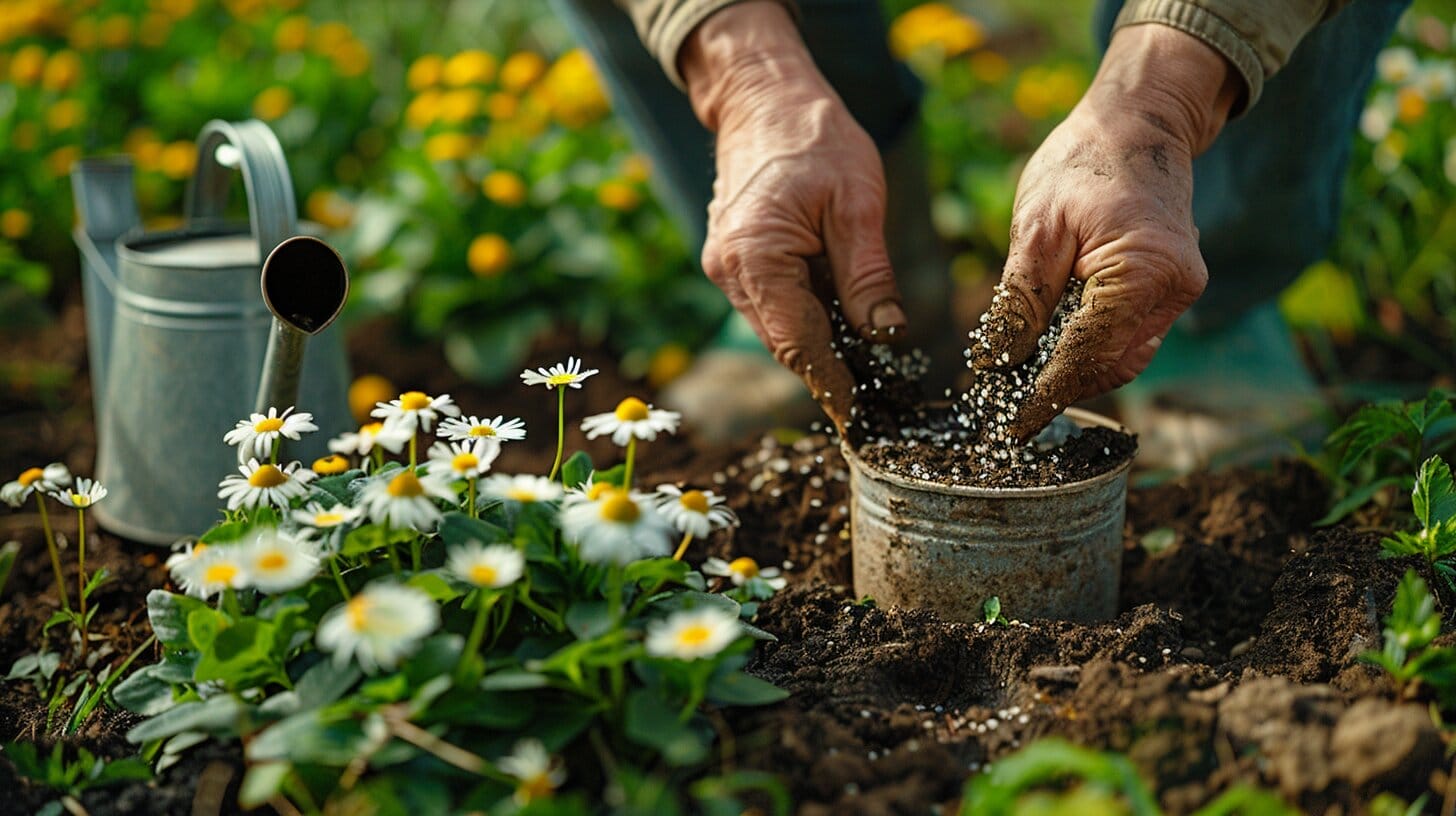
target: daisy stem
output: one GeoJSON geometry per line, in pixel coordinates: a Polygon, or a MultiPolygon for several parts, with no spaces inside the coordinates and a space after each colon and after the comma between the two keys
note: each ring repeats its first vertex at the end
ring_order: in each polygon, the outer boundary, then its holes
{"type": "Polygon", "coordinates": [[[565,386],[557,387],[558,395],[558,437],[555,459],[547,481],[554,481],[560,469],[564,447],[564,410],[565,386]]]}
{"type": "Polygon", "coordinates": [[[87,625],[87,599],[85,591],[86,578],[85,563],[85,514],[84,509],[78,507],[78,576],[77,580],[80,616],[77,625],[81,640],[81,655],[83,664],[88,650],[87,625]]]}
{"type": "Polygon", "coordinates": [[[410,543],[411,569],[414,572],[419,572],[421,568],[421,561],[423,541],[417,537],[410,543]]]}
{"type": "Polygon", "coordinates": [[[271,449],[270,458],[270,464],[277,465],[279,455],[281,446],[281,436],[274,439],[271,449]]]}
{"type": "MultiPolygon", "coordinates": [[[[614,631],[620,630],[623,626],[624,616],[622,606],[624,590],[624,571],[622,566],[613,564],[608,567],[607,584],[608,603],[614,631]]],[[[619,703],[623,699],[625,679],[623,662],[615,661],[610,665],[610,687],[612,701],[619,703]]]]}
{"type": "Polygon", "coordinates": [[[69,611],[70,607],[68,595],[65,584],[57,546],[42,492],[37,489],[34,493],[42,522],[46,542],[56,581],[57,591],[60,599],[62,610],[69,611]]]}
{"type": "Polygon", "coordinates": [[[345,601],[350,600],[352,596],[342,576],[338,563],[338,557],[329,558],[329,564],[332,575],[345,601]]]}
{"type": "Polygon", "coordinates": [[[409,442],[409,466],[413,469],[417,463],[417,433],[412,433],[409,442]]]}
{"type": "Polygon", "coordinates": [[[629,438],[625,461],[622,489],[630,492],[632,484],[633,471],[637,438],[634,436],[629,438]]]}
{"type": "Polygon", "coordinates": [[[224,611],[235,620],[240,620],[242,615],[237,595],[234,589],[230,586],[224,588],[223,592],[221,605],[224,611]]]}
{"type": "Polygon", "coordinates": [[[673,559],[680,561],[685,554],[691,541],[693,540],[693,534],[687,531],[684,535],[673,556],[673,559]]]}
{"type": "Polygon", "coordinates": [[[467,511],[470,518],[476,518],[478,514],[476,494],[477,488],[476,484],[477,480],[472,478],[468,480],[468,502],[467,511]]]}
{"type": "Polygon", "coordinates": [[[557,632],[564,631],[565,627],[561,615],[540,605],[531,598],[528,592],[522,592],[520,599],[521,604],[541,618],[557,632]]]}
{"type": "Polygon", "coordinates": [[[391,540],[386,546],[387,556],[392,568],[393,573],[397,575],[401,572],[401,568],[399,558],[397,551],[397,544],[391,540]]]}
{"type": "Polygon", "coordinates": [[[477,590],[477,606],[475,618],[467,640],[456,667],[454,676],[457,683],[463,682],[469,662],[479,649],[489,613],[494,605],[486,601],[482,590],[477,590]]]}
{"type": "Polygon", "coordinates": [[[375,447],[371,452],[370,456],[372,457],[373,466],[373,470],[377,471],[382,467],[384,462],[383,455],[383,450],[379,447],[375,447]]]}

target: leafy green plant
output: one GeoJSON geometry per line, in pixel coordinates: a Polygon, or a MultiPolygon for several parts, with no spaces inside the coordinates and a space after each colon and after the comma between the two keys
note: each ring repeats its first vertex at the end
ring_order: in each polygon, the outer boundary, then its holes
{"type": "Polygon", "coordinates": [[[982,605],[983,621],[988,624],[1008,624],[1006,617],[1002,613],[1001,601],[999,596],[991,596],[984,601],[982,605]]]}
{"type": "Polygon", "coordinates": [[[1422,463],[1412,490],[1412,505],[1419,528],[1416,532],[1397,531],[1382,540],[1383,553],[1388,556],[1420,555],[1425,558],[1439,576],[1452,588],[1456,590],[1456,488],[1449,465],[1440,456],[1433,456],[1422,463]]]}
{"type": "Polygon", "coordinates": [[[4,591],[20,549],[19,541],[9,541],[0,546],[0,597],[4,597],[4,591]]]}
{"type": "Polygon", "coordinates": [[[1368,504],[1384,491],[1410,491],[1415,485],[1414,474],[1419,464],[1431,456],[1456,450],[1456,392],[1433,388],[1423,399],[1406,403],[1390,402],[1364,406],[1327,438],[1322,454],[1310,461],[1332,481],[1334,504],[1319,524],[1333,524],[1368,504]]]}
{"type": "MultiPolygon", "coordinates": [[[[137,757],[108,760],[99,758],[84,748],[76,747],[72,756],[65,743],[57,741],[48,753],[42,752],[36,745],[24,742],[10,742],[0,745],[0,757],[10,762],[19,776],[45,786],[66,796],[75,796],[85,791],[125,782],[151,780],[152,774],[146,762],[137,757]]],[[[60,814],[66,812],[58,801],[41,810],[42,814],[60,814]]]]}
{"type": "Polygon", "coordinates": [[[1444,707],[1456,704],[1456,649],[1431,645],[1441,631],[1441,618],[1436,609],[1436,601],[1425,581],[1412,571],[1407,571],[1398,586],[1391,613],[1385,620],[1382,650],[1362,653],[1361,660],[1384,668],[1397,683],[1402,697],[1412,697],[1422,686],[1431,687],[1444,707]]]}

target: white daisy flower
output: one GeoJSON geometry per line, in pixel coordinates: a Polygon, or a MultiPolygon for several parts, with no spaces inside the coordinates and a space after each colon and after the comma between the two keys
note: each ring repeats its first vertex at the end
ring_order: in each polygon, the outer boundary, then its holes
{"type": "Polygon", "coordinates": [[[432,500],[436,498],[453,502],[459,497],[450,484],[450,476],[443,474],[419,474],[406,468],[392,474],[374,477],[367,482],[359,496],[359,504],[373,521],[395,528],[410,528],[422,531],[432,530],[442,517],[442,513],[432,500]]]}
{"type": "Polygon", "coordinates": [[[1371,142],[1380,142],[1388,136],[1393,126],[1396,111],[1393,97],[1388,92],[1375,95],[1361,113],[1358,126],[1360,133],[1371,142]]]}
{"type": "Polygon", "coordinates": [[[1446,61],[1433,61],[1423,66],[1417,78],[1417,83],[1427,98],[1434,100],[1441,100],[1451,97],[1456,91],[1456,65],[1446,61]]]}
{"type": "Polygon", "coordinates": [[[1418,61],[1413,51],[1405,47],[1398,46],[1385,49],[1378,55],[1376,63],[1376,70],[1381,79],[1389,83],[1402,84],[1411,80],[1414,76],[1418,67],[1418,61]]]}
{"type": "Polygon", "coordinates": [[[671,552],[669,526],[645,495],[614,489],[603,491],[597,500],[576,502],[561,511],[560,522],[565,539],[578,547],[579,557],[590,563],[609,563],[624,565],[645,558],[664,556],[671,552]]]}
{"type": "Polygon", "coordinates": [[[412,433],[418,429],[428,433],[436,420],[442,415],[453,417],[461,412],[447,393],[433,398],[420,391],[410,391],[401,394],[398,398],[387,403],[380,401],[370,415],[382,419],[387,428],[403,429],[412,433]]]}
{"type": "Polygon", "coordinates": [[[705,608],[675,612],[666,619],[649,624],[645,645],[648,655],[688,661],[717,655],[745,633],[735,615],[717,607],[705,608]]]}
{"type": "Polygon", "coordinates": [[[566,772],[559,762],[553,759],[538,739],[529,738],[517,741],[511,753],[498,759],[496,765],[503,772],[515,778],[518,783],[513,797],[518,805],[525,806],[534,801],[550,798],[566,779],[566,772]]]}
{"type": "Polygon", "coordinates": [[[480,542],[471,542],[451,549],[446,564],[448,570],[463,580],[477,587],[494,589],[507,586],[518,580],[523,574],[525,563],[524,555],[514,547],[508,544],[486,545],[480,542]]]}
{"type": "Polygon", "coordinates": [[[431,473],[437,472],[455,479],[473,479],[478,478],[488,471],[492,463],[499,455],[501,447],[499,442],[489,438],[480,438],[472,441],[462,442],[437,442],[432,445],[428,452],[431,473]]]}
{"type": "Polygon", "coordinates": [[[236,556],[242,563],[250,585],[260,591],[268,594],[284,592],[304,585],[319,572],[319,559],[305,542],[272,526],[261,528],[250,534],[250,540],[238,546],[236,556]]]}
{"type": "Polygon", "coordinates": [[[183,539],[173,544],[173,552],[163,564],[169,571],[173,571],[179,566],[186,563],[206,550],[208,545],[191,539],[183,539]]]}
{"type": "Polygon", "coordinates": [[[199,543],[192,548],[192,556],[170,567],[173,579],[185,594],[205,600],[227,589],[240,589],[251,585],[242,545],[207,545],[199,543]]]}
{"type": "Polygon", "coordinates": [[[615,411],[591,416],[582,421],[581,427],[589,440],[609,433],[613,442],[619,446],[626,446],[631,438],[653,441],[660,432],[675,433],[681,418],[678,412],[656,409],[634,397],[628,397],[620,402],[615,411]]]}
{"type": "Polygon", "coordinates": [[[235,427],[224,435],[224,440],[227,444],[237,446],[240,463],[252,458],[263,460],[270,459],[275,442],[284,437],[297,441],[303,434],[319,430],[309,412],[290,413],[295,409],[291,406],[280,415],[275,407],[270,407],[267,414],[252,413],[248,419],[238,421],[235,427]]]}
{"type": "Polygon", "coordinates": [[[494,474],[481,481],[477,488],[482,496],[521,503],[548,502],[562,498],[564,491],[560,484],[544,477],[526,474],[516,475],[494,474]]]}
{"type": "Polygon", "coordinates": [[[601,498],[608,491],[618,489],[616,485],[606,482],[598,483],[594,481],[595,473],[588,475],[587,479],[578,486],[566,489],[562,503],[564,509],[583,502],[595,501],[601,498]]]}
{"type": "Polygon", "coordinates": [[[53,493],[70,485],[73,477],[66,466],[60,463],[53,463],[43,468],[34,467],[26,469],[14,480],[0,487],[0,500],[13,507],[18,507],[39,490],[43,495],[53,493]]]}
{"type": "Polygon", "coordinates": [[[451,441],[466,441],[484,438],[497,440],[502,442],[526,439],[525,423],[519,418],[506,419],[499,415],[492,419],[483,419],[475,417],[459,418],[450,418],[442,421],[437,429],[438,435],[451,441]]]}
{"type": "Polygon", "coordinates": [[[250,509],[265,505],[286,509],[292,500],[304,496],[307,492],[307,484],[316,476],[312,471],[301,467],[299,462],[291,462],[282,467],[251,459],[238,467],[240,473],[227,476],[220,483],[218,494],[219,499],[226,499],[229,511],[244,508],[250,509]]]}
{"type": "Polygon", "coordinates": [[[328,442],[328,449],[334,453],[364,457],[369,455],[376,445],[392,453],[399,453],[407,444],[412,433],[406,428],[396,427],[388,427],[382,422],[373,422],[361,426],[357,432],[346,432],[328,442]]]}
{"type": "Polygon", "coordinates": [[[439,608],[424,592],[410,587],[377,581],[368,585],[349,601],[327,613],[319,624],[316,641],[321,650],[332,653],[337,666],[355,659],[367,673],[393,669],[401,658],[414,651],[422,639],[440,626],[439,608]]]}
{"type": "Polygon", "coordinates": [[[95,480],[83,478],[77,478],[73,486],[53,491],[50,495],[68,507],[80,509],[86,509],[105,498],[108,493],[107,489],[95,480]]]}
{"type": "Polygon", "coordinates": [[[659,511],[679,532],[691,535],[695,538],[703,538],[714,530],[737,525],[738,521],[735,513],[723,504],[727,499],[712,492],[693,489],[683,491],[670,483],[658,486],[655,500],[659,511]]]}
{"type": "Polygon", "coordinates": [[[730,562],[720,558],[710,557],[703,564],[701,570],[706,575],[729,578],[735,586],[742,586],[755,577],[759,579],[776,591],[783,589],[786,584],[786,579],[782,577],[779,569],[775,567],[762,568],[753,558],[744,556],[736,558],[730,562]]]}
{"type": "Polygon", "coordinates": [[[582,381],[600,372],[596,369],[581,370],[581,359],[569,356],[565,364],[558,363],[548,368],[526,369],[520,376],[525,385],[544,385],[549,389],[565,386],[580,390],[582,381]]]}
{"type": "Polygon", "coordinates": [[[320,531],[325,531],[352,524],[363,516],[363,508],[346,505],[341,503],[326,509],[320,502],[310,502],[304,508],[292,511],[291,516],[292,520],[301,526],[320,531]]]}

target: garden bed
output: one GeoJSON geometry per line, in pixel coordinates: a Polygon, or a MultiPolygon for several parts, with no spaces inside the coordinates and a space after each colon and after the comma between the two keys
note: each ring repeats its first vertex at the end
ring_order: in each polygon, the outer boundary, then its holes
{"type": "MultiPolygon", "coordinates": [[[[775,707],[725,711],[734,739],[719,744],[721,764],[772,771],[785,781],[802,813],[922,813],[957,799],[966,776],[1049,734],[1128,753],[1172,812],[1186,812],[1240,781],[1270,787],[1307,812],[1359,812],[1376,792],[1442,797],[1447,785],[1440,741],[1423,705],[1397,705],[1388,680],[1356,657],[1380,645],[1380,625],[1401,574],[1416,561],[1380,559],[1378,535],[1349,528],[1312,529],[1325,507],[1325,489],[1314,472],[1295,464],[1194,477],[1130,494],[1119,618],[1099,625],[1041,622],[947,624],[924,612],[879,608],[852,596],[845,464],[828,436],[809,432],[710,449],[682,436],[657,443],[643,465],[644,485],[681,480],[726,493],[743,526],[691,547],[687,559],[747,556],[785,569],[790,587],[761,606],[756,623],[779,639],[760,646],[750,669],[794,695],[775,707]]],[[[206,747],[164,773],[158,782],[87,792],[79,801],[92,814],[228,812],[241,774],[237,747],[206,747]]],[[[17,395],[4,399],[0,467],[10,469],[60,458],[83,470],[92,450],[85,379],[80,377],[48,400],[17,395]]],[[[143,597],[166,580],[163,552],[102,535],[93,546],[93,562],[117,576],[96,598],[105,611],[98,627],[114,644],[116,661],[148,635],[143,597]]],[[[37,521],[22,513],[0,517],[0,539],[17,538],[24,550],[0,607],[0,668],[33,649],[55,604],[37,521]]],[[[354,349],[360,367],[505,413],[540,415],[542,395],[515,386],[475,389],[451,377],[433,353],[389,351],[386,332],[359,332],[371,345],[354,349]]],[[[26,685],[0,684],[0,740],[44,737],[45,708],[26,685]]],[[[133,750],[121,736],[139,718],[104,711],[74,741],[100,754],[119,757],[133,750]]],[[[31,813],[52,795],[15,779],[0,761],[0,790],[19,792],[0,800],[0,813],[31,813]]],[[[507,448],[496,471],[545,470],[549,438],[507,448]]],[[[605,383],[581,391],[579,412],[608,411],[618,395],[634,390],[603,365],[605,383]]],[[[606,459],[614,449],[577,438],[567,441],[606,459]]],[[[75,333],[75,313],[68,313],[56,332],[75,333]]],[[[83,348],[71,339],[35,348],[83,348]]],[[[73,350],[61,364],[82,365],[73,350]]]]}

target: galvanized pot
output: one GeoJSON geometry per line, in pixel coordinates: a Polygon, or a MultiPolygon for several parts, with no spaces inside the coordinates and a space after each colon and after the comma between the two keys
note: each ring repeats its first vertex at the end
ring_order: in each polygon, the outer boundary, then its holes
{"type": "MultiPolygon", "coordinates": [[[[80,221],[74,233],[82,258],[98,448],[96,473],[111,495],[94,510],[101,525],[137,541],[164,544],[203,532],[218,519],[217,485],[238,466],[236,452],[224,444],[222,435],[254,408],[274,319],[260,289],[261,263],[298,229],[292,184],[280,145],[265,124],[254,120],[240,123],[210,122],[198,136],[198,164],[187,196],[186,226],[176,231],[140,234],[129,161],[122,159],[88,159],[77,163],[72,178],[80,221]],[[241,171],[247,194],[249,224],[228,223],[223,217],[236,169],[241,171]]],[[[285,451],[290,458],[308,459],[325,454],[326,439],[350,427],[346,398],[347,372],[340,332],[334,330],[306,347],[298,407],[313,413],[321,431],[285,451]]],[[[341,268],[324,271],[334,281],[341,268]]]]}
{"type": "MultiPolygon", "coordinates": [[[[1129,461],[1108,472],[1082,481],[1048,487],[998,488],[951,486],[884,472],[869,465],[846,444],[842,450],[850,465],[852,549],[855,593],[888,605],[929,608],[945,619],[970,622],[981,619],[983,600],[998,595],[1006,617],[1096,621],[1116,615],[1129,461]]],[[[1071,408],[1065,414],[1083,427],[1121,427],[1105,417],[1071,408]]]]}

